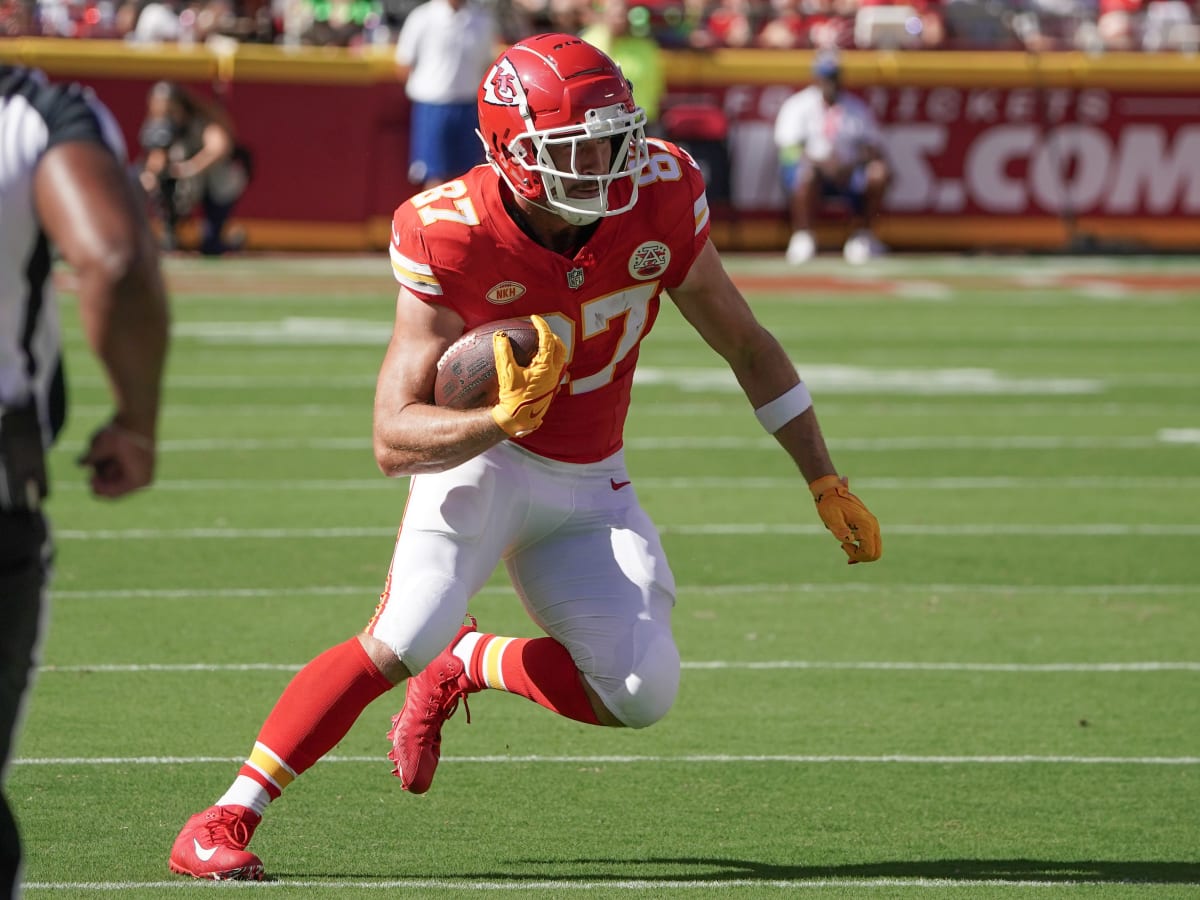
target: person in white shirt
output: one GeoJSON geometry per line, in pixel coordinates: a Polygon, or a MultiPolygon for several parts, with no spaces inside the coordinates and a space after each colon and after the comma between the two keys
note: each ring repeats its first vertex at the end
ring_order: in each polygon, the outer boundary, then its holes
{"type": "Polygon", "coordinates": [[[162,43],[178,41],[182,34],[179,9],[175,0],[167,0],[167,2],[150,2],[143,7],[137,17],[135,26],[128,39],[131,43],[162,43]]]}
{"type": "Polygon", "coordinates": [[[411,102],[409,182],[429,187],[442,183],[483,162],[482,147],[478,141],[463,139],[478,130],[477,93],[482,76],[491,64],[496,50],[497,28],[493,14],[473,0],[429,0],[414,9],[404,21],[395,48],[397,75],[406,81],[406,94],[411,102]]]}
{"type": "Polygon", "coordinates": [[[842,197],[850,204],[856,225],[844,248],[846,260],[860,264],[886,251],[872,231],[892,176],[885,154],[881,131],[871,111],[860,98],[842,89],[840,62],[834,54],[821,53],[813,65],[814,83],[788,98],[777,113],[774,132],[793,233],[789,241],[786,257],[791,264],[804,264],[816,254],[816,244],[810,227],[826,197],[842,197]]]}

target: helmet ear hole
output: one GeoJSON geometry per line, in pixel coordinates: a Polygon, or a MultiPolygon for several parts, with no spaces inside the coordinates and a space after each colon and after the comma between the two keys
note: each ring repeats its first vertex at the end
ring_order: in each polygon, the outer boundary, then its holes
{"type": "Polygon", "coordinates": [[[572,221],[619,214],[633,207],[637,194],[637,177],[649,160],[644,131],[646,113],[633,100],[630,84],[616,64],[600,50],[569,34],[546,34],[517,42],[498,58],[480,84],[478,95],[479,122],[490,164],[515,193],[572,221]],[[580,148],[586,143],[608,138],[610,144],[606,171],[579,168],[580,148]],[[561,148],[571,148],[566,157],[561,148]]]}
{"type": "Polygon", "coordinates": [[[511,189],[522,197],[537,201],[544,196],[544,187],[535,167],[529,164],[530,153],[527,148],[528,139],[520,138],[501,147],[499,158],[504,160],[506,164],[502,172],[511,189]]]}

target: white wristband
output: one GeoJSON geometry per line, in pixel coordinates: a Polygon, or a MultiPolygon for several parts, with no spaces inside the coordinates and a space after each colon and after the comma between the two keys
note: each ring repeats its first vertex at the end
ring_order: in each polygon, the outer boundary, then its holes
{"type": "Polygon", "coordinates": [[[769,433],[773,434],[789,422],[803,413],[812,406],[812,398],[806,385],[801,381],[780,396],[755,410],[755,414],[763,428],[769,433]]]}

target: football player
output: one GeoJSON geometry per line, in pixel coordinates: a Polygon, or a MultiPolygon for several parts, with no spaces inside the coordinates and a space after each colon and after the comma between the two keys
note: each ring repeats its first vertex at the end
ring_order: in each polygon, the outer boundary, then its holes
{"type": "Polygon", "coordinates": [[[488,164],[407,200],[394,215],[390,253],[399,288],[394,331],[377,380],[373,440],[378,466],[389,476],[411,476],[408,501],[379,605],[362,633],[318,656],[296,675],[265,722],[251,752],[226,794],[187,822],[170,853],[171,869],[203,878],[261,878],[263,863],[245,848],[268,803],[339,741],[369,703],[407,678],[406,700],[389,733],[396,774],[410,793],[429,790],[439,759],[442,725],[468,695],[488,688],[517,693],[564,717],[596,725],[646,728],[666,715],[676,696],[681,664],[669,621],[677,590],[656,529],[640,505],[622,454],[622,434],[641,342],[654,324],[664,291],[703,338],[728,362],[762,423],[792,457],[816,500],[817,511],[853,562],[871,562],[881,554],[878,523],[837,473],[822,437],[807,389],[781,346],[759,323],[728,276],[709,238],[709,212],[700,170],[680,148],[644,138],[645,116],[617,66],[597,49],[568,34],[546,34],[523,40],[503,52],[480,84],[479,117],[488,164]],[[539,349],[527,367],[517,366],[503,335],[495,339],[500,399],[490,409],[450,410],[432,403],[436,363],[445,349],[468,328],[509,316],[531,316],[539,332],[539,349]],[[541,637],[515,638],[479,631],[467,607],[501,560],[541,637]]]}

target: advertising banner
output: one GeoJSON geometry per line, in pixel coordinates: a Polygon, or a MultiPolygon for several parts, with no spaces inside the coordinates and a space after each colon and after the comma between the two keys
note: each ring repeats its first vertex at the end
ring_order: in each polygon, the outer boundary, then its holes
{"type": "MultiPolygon", "coordinates": [[[[880,120],[896,175],[886,208],[907,215],[1110,216],[1196,217],[1200,212],[1200,95],[1094,88],[893,87],[867,86],[856,90],[880,120]]],[[[735,164],[733,195],[737,206],[745,210],[782,209],[772,129],[780,105],[796,88],[792,86],[744,86],[710,89],[700,95],[721,106],[730,120],[735,164]]],[[[675,94],[695,102],[696,92],[675,94]]]]}
{"type": "MultiPolygon", "coordinates": [[[[865,100],[882,125],[895,175],[879,225],[880,237],[896,249],[980,248],[1057,249],[1119,245],[1125,249],[1200,249],[1200,59],[1180,54],[1112,53],[1100,56],[1071,53],[852,51],[841,56],[845,87],[865,100]]],[[[373,248],[386,245],[391,211],[417,189],[406,181],[409,106],[387,48],[368,54],[346,49],[235,45],[231,48],[131,47],[112,41],[17,39],[0,42],[0,60],[41,66],[54,78],[75,78],[93,87],[110,104],[131,144],[137,136],[148,86],[164,76],[216,97],[225,105],[256,159],[255,177],[237,212],[255,246],[279,248],[373,248]]],[[[789,233],[773,135],[774,119],[785,99],[811,82],[811,51],[665,51],[667,86],[664,110],[684,104],[708,111],[708,140],[720,140],[719,152],[702,161],[709,166],[715,242],[740,249],[781,248],[789,233]]]]}

